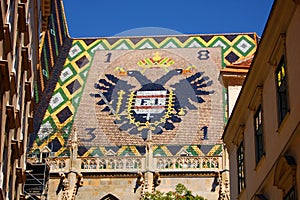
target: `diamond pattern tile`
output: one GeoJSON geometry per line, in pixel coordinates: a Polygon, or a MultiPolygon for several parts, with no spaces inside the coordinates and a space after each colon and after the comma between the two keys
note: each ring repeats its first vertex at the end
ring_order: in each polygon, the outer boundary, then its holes
{"type": "Polygon", "coordinates": [[[54,95],[52,97],[49,104],[52,109],[54,109],[61,104],[64,100],[60,92],[59,92],[54,95]]]}
{"type": "Polygon", "coordinates": [[[87,64],[89,63],[89,60],[88,59],[84,54],[80,59],[75,62],[76,63],[78,67],[82,68],[83,67],[87,64]]]}
{"type": "MultiPolygon", "coordinates": [[[[252,43],[251,43],[249,39],[246,38],[248,37],[241,37],[235,44],[234,46],[236,50],[244,56],[245,56],[256,46],[252,43]]],[[[248,38],[250,38],[249,36],[248,38]]]]}
{"type": "Polygon", "coordinates": [[[220,37],[218,38],[214,41],[212,42],[211,46],[214,47],[222,47],[224,52],[227,51],[230,46],[225,40],[227,38],[222,38],[220,37]]]}
{"type": "Polygon", "coordinates": [[[225,57],[226,59],[226,60],[230,61],[232,63],[238,60],[239,58],[239,56],[233,52],[231,52],[225,57]]]}
{"type": "Polygon", "coordinates": [[[62,71],[62,72],[60,76],[60,80],[63,82],[74,74],[72,70],[68,67],[66,68],[62,71]]]}
{"type": "Polygon", "coordinates": [[[70,109],[68,108],[70,107],[66,107],[63,109],[56,115],[59,120],[60,123],[62,123],[66,121],[66,120],[72,116],[72,113],[70,109]]]}
{"type": "Polygon", "coordinates": [[[72,58],[73,58],[81,52],[82,50],[78,45],[74,45],[70,50],[69,52],[69,56],[72,58]]]}
{"type": "Polygon", "coordinates": [[[77,91],[77,90],[81,88],[81,85],[79,81],[75,79],[75,80],[65,87],[68,89],[68,90],[70,94],[72,94],[77,91]]]}

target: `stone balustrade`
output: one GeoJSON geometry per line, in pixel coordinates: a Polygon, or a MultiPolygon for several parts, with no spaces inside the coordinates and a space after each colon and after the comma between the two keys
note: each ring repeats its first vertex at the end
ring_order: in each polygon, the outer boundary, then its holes
{"type": "Polygon", "coordinates": [[[163,156],[165,157],[156,157],[156,166],[157,170],[162,171],[183,171],[181,170],[194,171],[192,170],[198,171],[200,170],[203,171],[221,170],[222,157],[218,156],[209,156],[201,157],[189,156],[167,157],[163,156]]]}
{"type": "MultiPolygon", "coordinates": [[[[205,156],[201,157],[197,156],[161,156],[153,158],[149,165],[151,170],[163,171],[167,172],[168,171],[172,172],[179,171],[212,171],[221,170],[222,161],[222,157],[218,156],[205,156]]],[[[125,156],[121,157],[115,156],[106,156],[104,157],[92,157],[78,158],[76,166],[76,169],[80,169],[81,172],[114,172],[121,171],[132,172],[145,171],[146,169],[145,165],[146,161],[146,156],[125,156]]],[[[70,170],[70,161],[68,157],[57,157],[55,158],[48,158],[47,162],[50,168],[50,172],[65,172],[70,170]]]]}
{"type": "Polygon", "coordinates": [[[70,165],[70,161],[69,157],[57,157],[53,158],[48,158],[46,161],[50,168],[50,172],[64,172],[68,171],[70,167],[69,167],[70,165]]]}
{"type": "Polygon", "coordinates": [[[97,158],[93,157],[89,158],[82,158],[81,161],[81,168],[82,172],[104,171],[139,171],[143,169],[144,167],[143,165],[145,157],[130,157],[124,156],[126,157],[103,157],[97,158]]]}

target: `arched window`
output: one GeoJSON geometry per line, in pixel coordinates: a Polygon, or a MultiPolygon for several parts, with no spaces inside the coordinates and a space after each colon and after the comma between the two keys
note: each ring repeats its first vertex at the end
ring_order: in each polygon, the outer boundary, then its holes
{"type": "Polygon", "coordinates": [[[211,167],[214,168],[218,168],[219,167],[218,160],[217,158],[213,158],[211,162],[211,167]]]}
{"type": "Polygon", "coordinates": [[[122,169],[123,167],[123,161],[120,159],[119,158],[116,162],[116,169],[122,169]]]}
{"type": "Polygon", "coordinates": [[[112,159],[110,159],[108,163],[108,168],[110,169],[114,169],[115,167],[115,161],[112,159]]]}
{"type": "Polygon", "coordinates": [[[199,163],[200,163],[198,159],[194,159],[193,161],[192,168],[199,168],[199,163]]]}
{"type": "Polygon", "coordinates": [[[100,159],[99,165],[99,169],[106,169],[106,162],[103,158],[101,161],[100,159]]]}
{"type": "Polygon", "coordinates": [[[185,159],[182,164],[182,168],[184,168],[184,169],[188,168],[188,163],[189,161],[185,159]]]}
{"type": "Polygon", "coordinates": [[[65,168],[66,164],[65,165],[65,160],[60,160],[58,165],[60,169],[61,169],[65,168]]]}
{"type": "Polygon", "coordinates": [[[171,168],[173,164],[171,159],[167,159],[166,163],[165,164],[165,168],[171,168]]]}
{"type": "Polygon", "coordinates": [[[205,157],[202,161],[202,168],[210,168],[210,163],[208,159],[206,158],[205,157]]]}
{"type": "Polygon", "coordinates": [[[81,163],[81,169],[87,169],[88,167],[88,163],[86,159],[83,159],[81,163]]]}
{"type": "Polygon", "coordinates": [[[175,163],[175,167],[178,168],[182,168],[182,162],[184,162],[180,159],[177,159],[175,163]]]}
{"type": "Polygon", "coordinates": [[[115,196],[111,194],[108,194],[106,195],[99,200],[118,200],[120,199],[115,196]]]}
{"type": "Polygon", "coordinates": [[[50,168],[52,169],[56,169],[58,167],[56,158],[54,161],[53,159],[50,163],[50,168]]]}
{"type": "Polygon", "coordinates": [[[136,169],[140,169],[142,166],[141,160],[140,159],[136,159],[134,163],[134,168],[136,169]]]}
{"type": "Polygon", "coordinates": [[[134,165],[133,167],[133,161],[130,159],[129,158],[126,162],[126,168],[129,169],[133,169],[134,165]]]}
{"type": "Polygon", "coordinates": [[[92,169],[96,169],[97,168],[97,164],[95,160],[96,159],[92,159],[90,162],[90,167],[88,168],[92,169]]]}
{"type": "Polygon", "coordinates": [[[192,162],[189,158],[187,161],[187,165],[189,165],[186,167],[191,168],[192,168],[192,162]]]}
{"type": "Polygon", "coordinates": [[[162,159],[159,159],[157,163],[157,168],[159,169],[163,169],[164,167],[164,163],[162,159]]]}

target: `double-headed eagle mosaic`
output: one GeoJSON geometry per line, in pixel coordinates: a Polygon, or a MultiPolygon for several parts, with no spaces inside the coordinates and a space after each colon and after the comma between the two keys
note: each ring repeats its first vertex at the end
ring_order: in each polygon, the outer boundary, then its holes
{"type": "Polygon", "coordinates": [[[201,96],[214,93],[214,91],[207,89],[214,83],[202,72],[197,72],[192,69],[196,66],[190,66],[185,69],[169,69],[175,62],[172,58],[162,57],[157,52],[154,57],[144,59],[137,62],[138,66],[142,67],[140,71],[136,70],[126,70],[121,67],[116,67],[118,74],[105,74],[105,78],[101,78],[94,86],[97,92],[90,95],[100,100],[96,104],[102,108],[101,112],[107,112],[114,116],[114,123],[119,126],[120,131],[126,131],[130,134],[139,135],[145,140],[149,137],[149,133],[154,134],[161,134],[166,130],[173,130],[176,123],[182,122],[182,117],[188,114],[189,110],[198,110],[196,104],[204,103],[205,101],[201,96]],[[144,72],[153,67],[159,67],[164,68],[166,73],[161,76],[154,81],[151,81],[144,72]],[[166,83],[178,75],[185,75],[179,81],[166,87],[166,83]],[[136,80],[140,84],[134,85],[123,79],[124,75],[136,80]]]}

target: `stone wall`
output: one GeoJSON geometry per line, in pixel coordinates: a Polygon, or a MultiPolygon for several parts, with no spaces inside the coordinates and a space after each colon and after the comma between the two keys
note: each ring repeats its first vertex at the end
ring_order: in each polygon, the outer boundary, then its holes
{"type": "MultiPolygon", "coordinates": [[[[141,196],[142,188],[140,187],[135,190],[136,186],[136,182],[137,178],[127,174],[128,177],[107,177],[91,176],[87,178],[84,178],[83,185],[78,191],[76,198],[82,200],[99,200],[109,194],[113,195],[119,199],[123,200],[124,199],[138,200],[141,196]]],[[[219,186],[213,192],[214,177],[201,177],[193,175],[189,175],[185,174],[180,176],[170,176],[161,178],[161,183],[156,189],[162,192],[176,191],[175,190],[176,185],[180,183],[184,185],[196,195],[202,196],[209,200],[217,200],[219,193],[219,186]]],[[[57,199],[61,196],[60,192],[57,196],[56,191],[59,184],[59,178],[54,178],[49,181],[48,199],[57,199]]]]}

